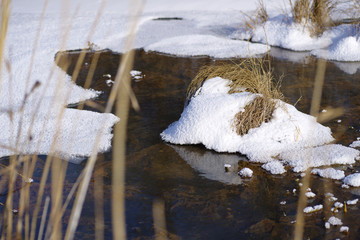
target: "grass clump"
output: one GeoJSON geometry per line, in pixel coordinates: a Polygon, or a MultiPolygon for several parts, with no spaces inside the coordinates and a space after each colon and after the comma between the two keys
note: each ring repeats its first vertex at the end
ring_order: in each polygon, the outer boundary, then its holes
{"type": "Polygon", "coordinates": [[[268,19],[269,18],[264,4],[262,0],[259,0],[258,3],[257,10],[256,8],[256,13],[254,16],[250,16],[245,13],[244,14],[248,19],[245,23],[245,25],[246,29],[251,30],[256,28],[256,26],[260,25],[266,22],[268,19]]]}
{"type": "Polygon", "coordinates": [[[230,87],[229,94],[244,92],[249,92],[259,94],[254,100],[236,114],[233,121],[234,130],[240,135],[247,134],[250,129],[258,127],[264,122],[270,121],[273,113],[276,108],[276,103],[273,99],[283,99],[283,96],[279,89],[281,80],[278,84],[274,84],[274,79],[270,67],[264,64],[265,61],[260,59],[247,59],[238,64],[230,64],[214,66],[204,66],[190,84],[187,90],[187,101],[191,101],[191,98],[206,80],[216,77],[221,77],[230,80],[229,87],[230,87]]]}
{"type": "Polygon", "coordinates": [[[330,14],[334,9],[337,3],[336,1],[332,0],[294,0],[296,1],[289,0],[291,8],[291,12],[293,17],[294,22],[302,24],[309,24],[312,35],[317,36],[321,35],[325,30],[331,26],[331,21],[330,14]]]}

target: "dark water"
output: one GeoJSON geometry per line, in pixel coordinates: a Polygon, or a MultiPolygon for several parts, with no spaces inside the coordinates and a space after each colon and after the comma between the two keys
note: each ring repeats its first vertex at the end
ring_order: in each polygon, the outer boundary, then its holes
{"type": "MultiPolygon", "coordinates": [[[[132,87],[140,104],[141,112],[130,111],[128,130],[126,173],[126,213],[127,235],[129,239],[154,239],[154,233],[152,208],[154,200],[164,200],[165,206],[166,226],[170,239],[290,239],[294,228],[298,195],[293,193],[293,189],[298,189],[299,174],[290,171],[280,176],[270,175],[257,164],[247,162],[245,157],[235,154],[218,154],[201,146],[175,146],[164,143],[159,135],[168,125],[180,117],[184,105],[186,88],[201,66],[226,62],[235,62],[239,60],[215,60],[208,58],[182,58],[151,53],[137,50],[133,69],[141,71],[144,76],[139,80],[132,79],[132,87]],[[245,166],[254,170],[254,176],[250,179],[241,179],[236,173],[245,166]],[[224,163],[231,163],[232,167],[228,173],[224,171],[224,163]],[[286,205],[281,205],[280,201],[286,201],[286,205]]],[[[330,61],[327,66],[321,107],[342,107],[345,111],[344,115],[325,124],[331,127],[339,143],[348,145],[360,135],[359,108],[360,72],[350,75],[343,72],[330,61]]],[[[275,76],[284,75],[281,88],[288,102],[294,104],[302,97],[296,107],[303,112],[309,112],[317,60],[308,56],[306,62],[295,63],[270,57],[275,76]]],[[[111,152],[100,155],[84,206],[75,239],[94,239],[94,183],[99,176],[103,178],[104,188],[105,239],[112,239],[111,212],[111,152]]],[[[325,210],[305,215],[304,239],[360,239],[360,213],[359,204],[348,208],[348,213],[341,211],[337,215],[351,231],[348,235],[339,232],[339,227],[333,227],[327,231],[324,227],[324,217],[329,217],[329,212],[325,210]]],[[[341,202],[359,197],[360,192],[357,188],[341,189],[341,182],[311,176],[311,190],[317,194],[316,198],[308,200],[308,205],[325,204],[324,192],[332,192],[341,202]]],[[[100,55],[99,66],[96,71],[91,87],[105,92],[95,101],[101,105],[105,103],[111,87],[106,84],[108,78],[105,74],[115,77],[120,55],[105,51],[100,55]]],[[[81,165],[69,164],[65,187],[68,192],[85,165],[84,161],[81,165]]],[[[88,53],[79,78],[84,80],[94,53],[88,53]]],[[[71,62],[75,61],[79,52],[60,53],[71,62]]],[[[41,173],[41,165],[34,177],[35,183],[32,188],[36,189],[41,173]]],[[[65,214],[63,225],[65,230],[70,213],[70,208],[65,214]]],[[[360,169],[357,163],[352,169],[348,168],[347,173],[360,169]]],[[[72,66],[67,72],[72,75],[72,66]]],[[[98,109],[87,107],[89,111],[98,109]]],[[[79,80],[78,85],[84,85],[79,80]]]]}

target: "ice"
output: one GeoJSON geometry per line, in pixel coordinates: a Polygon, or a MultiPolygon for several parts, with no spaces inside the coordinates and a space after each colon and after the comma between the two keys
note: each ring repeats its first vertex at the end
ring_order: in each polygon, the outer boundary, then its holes
{"type": "Polygon", "coordinates": [[[343,179],[345,176],[345,175],[344,171],[340,170],[337,170],[333,168],[319,169],[316,168],[312,170],[311,173],[316,174],[324,178],[327,178],[339,180],[343,179]]]}

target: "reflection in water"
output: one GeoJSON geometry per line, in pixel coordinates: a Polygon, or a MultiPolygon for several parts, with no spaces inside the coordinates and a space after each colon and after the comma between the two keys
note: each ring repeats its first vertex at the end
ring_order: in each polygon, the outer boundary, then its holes
{"type": "Polygon", "coordinates": [[[307,64],[310,62],[311,56],[309,51],[299,52],[292,51],[276,47],[271,47],[270,54],[270,56],[279,60],[285,61],[289,61],[295,63],[303,64],[307,64]]]}
{"type": "Polygon", "coordinates": [[[237,185],[243,182],[238,174],[238,162],[241,160],[247,161],[245,157],[242,158],[235,154],[219,154],[213,151],[205,150],[202,151],[200,150],[183,147],[182,146],[170,145],[180,156],[183,159],[193,168],[201,173],[201,175],[211,180],[215,180],[227,184],[235,184],[237,185]],[[230,164],[231,166],[228,171],[225,171],[224,164],[230,164]]]}
{"type": "Polygon", "coordinates": [[[335,62],[334,60],[334,64],[343,71],[348,74],[355,74],[359,69],[360,71],[360,62],[335,62]]]}

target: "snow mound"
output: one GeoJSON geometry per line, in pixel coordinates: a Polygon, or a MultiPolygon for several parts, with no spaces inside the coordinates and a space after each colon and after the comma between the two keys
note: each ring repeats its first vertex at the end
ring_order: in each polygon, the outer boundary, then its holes
{"type": "Polygon", "coordinates": [[[228,39],[215,36],[211,35],[186,35],[184,36],[180,36],[168,38],[163,39],[155,43],[149,45],[145,47],[145,51],[153,51],[176,55],[183,56],[201,56],[205,55],[216,58],[231,58],[240,57],[244,58],[266,53],[269,49],[266,45],[262,44],[254,43],[250,43],[245,41],[228,39]]]}
{"type": "Polygon", "coordinates": [[[316,122],[316,118],[297,111],[295,107],[278,100],[276,109],[270,121],[262,124],[257,128],[250,129],[248,133],[241,136],[236,133],[233,126],[233,120],[237,112],[244,110],[245,106],[259,95],[247,92],[228,94],[230,81],[217,77],[205,81],[203,85],[185,108],[179,120],[173,123],[161,133],[162,140],[175,144],[203,144],[206,148],[221,152],[238,152],[247,156],[250,161],[268,164],[262,167],[277,175],[285,172],[284,164],[294,167],[294,171],[303,171],[310,167],[317,167],[325,165],[355,163],[354,158],[360,154],[357,150],[339,145],[324,145],[334,140],[329,129],[316,122]]]}
{"type": "Polygon", "coordinates": [[[356,173],[349,175],[345,177],[343,181],[344,183],[344,184],[355,187],[359,187],[360,185],[360,173],[356,173]]]}

